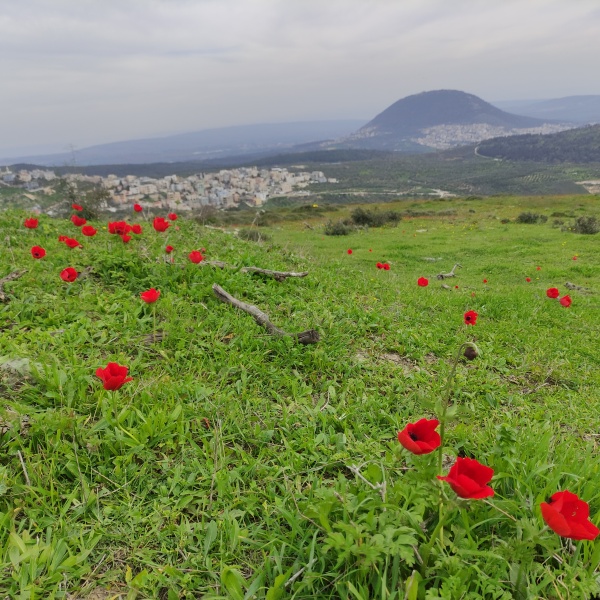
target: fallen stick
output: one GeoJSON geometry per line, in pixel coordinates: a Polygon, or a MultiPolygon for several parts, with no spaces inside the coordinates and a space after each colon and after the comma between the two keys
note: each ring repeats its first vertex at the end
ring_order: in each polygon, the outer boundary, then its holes
{"type": "Polygon", "coordinates": [[[304,277],[308,275],[308,272],[286,272],[264,269],[256,267],[250,266],[252,267],[245,267],[241,269],[241,272],[248,273],[257,273],[272,277],[279,282],[283,281],[289,277],[304,277]]]}
{"type": "Polygon", "coordinates": [[[565,285],[569,290],[573,290],[585,292],[589,292],[592,291],[588,288],[587,288],[574,284],[570,282],[566,282],[565,285]]]}
{"type": "Polygon", "coordinates": [[[458,266],[458,268],[462,268],[460,264],[456,263],[453,267],[451,271],[447,273],[440,273],[435,277],[439,280],[442,280],[448,278],[455,277],[455,270],[458,266]]]}
{"type": "Polygon", "coordinates": [[[14,280],[19,278],[27,272],[27,270],[23,270],[19,271],[15,271],[7,275],[0,280],[0,302],[8,301],[6,295],[4,291],[4,285],[10,281],[14,280]]]}
{"type": "Polygon", "coordinates": [[[320,338],[319,333],[313,329],[298,333],[288,333],[274,325],[266,314],[256,307],[241,301],[232,296],[217,284],[213,284],[212,289],[218,299],[235,307],[251,315],[258,324],[266,328],[268,332],[272,335],[283,337],[295,337],[300,344],[314,344],[318,342],[320,338]]]}

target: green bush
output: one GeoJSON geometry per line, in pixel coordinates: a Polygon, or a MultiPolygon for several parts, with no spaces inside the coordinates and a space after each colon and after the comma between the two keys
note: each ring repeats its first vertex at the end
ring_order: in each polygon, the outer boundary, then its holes
{"type": "Polygon", "coordinates": [[[243,228],[238,231],[238,237],[244,240],[257,242],[270,240],[272,238],[267,234],[262,232],[257,229],[243,228]]]}
{"type": "Polygon", "coordinates": [[[600,232],[600,220],[593,216],[586,217],[582,216],[582,217],[577,218],[571,227],[571,230],[577,233],[584,234],[596,234],[600,232]]]}
{"type": "Polygon", "coordinates": [[[337,222],[328,221],[325,225],[324,231],[325,235],[332,236],[340,236],[347,235],[353,231],[352,227],[340,220],[336,221],[337,222]]]}
{"type": "Polygon", "coordinates": [[[528,212],[524,212],[519,214],[516,220],[518,223],[533,224],[540,223],[544,223],[548,220],[547,216],[536,213],[528,212]]]}

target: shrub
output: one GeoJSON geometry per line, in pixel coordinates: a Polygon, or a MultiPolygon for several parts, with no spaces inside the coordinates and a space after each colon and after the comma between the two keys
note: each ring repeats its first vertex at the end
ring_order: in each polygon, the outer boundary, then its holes
{"type": "Polygon", "coordinates": [[[360,226],[381,227],[389,223],[396,225],[402,219],[400,213],[394,211],[374,212],[358,207],[351,214],[351,219],[354,224],[360,226]]]}
{"type": "Polygon", "coordinates": [[[600,232],[600,221],[594,216],[590,216],[586,217],[582,216],[577,218],[571,226],[571,230],[577,233],[584,234],[595,234],[600,232]]]}
{"type": "Polygon", "coordinates": [[[519,223],[534,224],[539,222],[544,224],[548,220],[547,216],[536,213],[528,212],[524,212],[519,214],[516,220],[519,223]]]}
{"type": "Polygon", "coordinates": [[[324,234],[330,236],[335,236],[348,235],[353,230],[352,227],[346,224],[343,221],[339,220],[335,222],[329,221],[325,224],[324,234]]]}
{"type": "Polygon", "coordinates": [[[238,237],[244,240],[257,242],[270,240],[272,238],[268,234],[260,232],[258,229],[243,228],[238,231],[238,237]]]}

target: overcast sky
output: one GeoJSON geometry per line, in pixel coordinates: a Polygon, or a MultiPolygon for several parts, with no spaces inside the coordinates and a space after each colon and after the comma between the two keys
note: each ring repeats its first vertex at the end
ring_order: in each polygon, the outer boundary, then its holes
{"type": "Polygon", "coordinates": [[[419,92],[438,89],[457,89],[478,95],[488,101],[553,98],[571,95],[599,94],[598,61],[600,54],[600,1],[591,0],[0,0],[0,155],[63,150],[107,142],[241,124],[350,118],[370,119],[398,99],[419,92]]]}

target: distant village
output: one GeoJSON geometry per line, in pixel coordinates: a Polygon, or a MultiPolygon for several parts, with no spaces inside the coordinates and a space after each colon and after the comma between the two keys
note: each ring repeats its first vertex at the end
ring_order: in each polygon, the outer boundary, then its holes
{"type": "MultiPolygon", "coordinates": [[[[244,167],[211,173],[200,173],[185,177],[170,175],[159,179],[129,175],[122,177],[110,174],[106,177],[77,174],[66,174],[62,178],[76,186],[80,183],[91,183],[106,189],[110,196],[105,208],[109,210],[136,203],[148,208],[165,208],[183,210],[198,210],[205,206],[211,206],[218,209],[236,208],[241,206],[260,207],[271,197],[282,196],[309,196],[310,192],[306,188],[311,184],[337,183],[336,179],[326,177],[322,171],[304,172],[291,172],[284,168],[260,169],[256,167],[244,167]]],[[[45,169],[20,170],[13,172],[7,167],[0,170],[0,185],[23,188],[27,194],[54,193],[52,182],[58,178],[54,171],[45,169]]]]}

